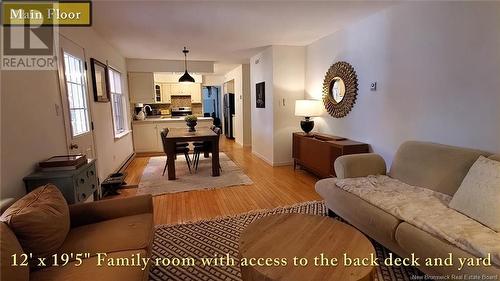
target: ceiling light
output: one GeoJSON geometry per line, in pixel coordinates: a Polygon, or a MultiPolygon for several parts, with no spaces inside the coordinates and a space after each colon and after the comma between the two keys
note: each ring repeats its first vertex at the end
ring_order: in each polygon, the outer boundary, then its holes
{"type": "Polygon", "coordinates": [[[187,68],[187,55],[189,52],[189,51],[185,46],[184,49],[181,51],[184,53],[185,59],[185,71],[183,75],[179,78],[179,82],[182,83],[194,83],[195,81],[195,79],[188,73],[187,68]]]}

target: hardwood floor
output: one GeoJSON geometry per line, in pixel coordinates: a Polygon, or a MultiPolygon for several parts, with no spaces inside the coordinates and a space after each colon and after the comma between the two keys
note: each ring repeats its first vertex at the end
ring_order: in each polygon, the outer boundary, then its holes
{"type": "MultiPolygon", "coordinates": [[[[221,151],[225,152],[252,180],[255,184],[248,186],[238,186],[221,188],[210,190],[202,190],[162,195],[153,197],[154,211],[154,224],[172,224],[237,214],[253,210],[271,208],[293,204],[306,201],[322,200],[313,188],[317,179],[313,174],[300,170],[294,171],[292,166],[273,167],[251,153],[251,148],[242,147],[233,141],[221,137],[221,151]]],[[[141,175],[149,160],[150,156],[137,156],[125,170],[128,174],[126,181],[129,185],[137,185],[140,181],[141,175]]],[[[137,188],[121,189],[121,195],[115,197],[131,196],[135,195],[137,188]]]]}

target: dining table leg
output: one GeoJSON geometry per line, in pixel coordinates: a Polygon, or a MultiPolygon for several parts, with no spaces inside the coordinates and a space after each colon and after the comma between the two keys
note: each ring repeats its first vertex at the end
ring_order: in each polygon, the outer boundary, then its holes
{"type": "Polygon", "coordinates": [[[176,143],[171,141],[166,143],[167,156],[168,180],[174,180],[176,179],[175,168],[175,158],[176,154],[175,153],[175,149],[176,143]]]}
{"type": "Polygon", "coordinates": [[[220,176],[220,170],[219,151],[219,141],[218,136],[217,138],[213,138],[213,140],[211,141],[212,165],[212,176],[220,176]]]}

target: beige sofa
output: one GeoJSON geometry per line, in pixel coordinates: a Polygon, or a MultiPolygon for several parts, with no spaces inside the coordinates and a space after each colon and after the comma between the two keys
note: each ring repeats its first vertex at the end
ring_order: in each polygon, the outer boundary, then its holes
{"type": "Polygon", "coordinates": [[[20,281],[49,281],[70,280],[74,281],[85,280],[117,280],[122,281],[135,280],[148,280],[148,269],[143,270],[139,267],[113,267],[105,266],[97,267],[97,258],[96,253],[106,253],[110,258],[126,257],[130,258],[132,254],[139,254],[143,257],[149,257],[153,232],[153,214],[152,197],[148,195],[120,199],[106,200],[69,206],[71,228],[57,254],[72,253],[91,253],[90,257],[84,260],[80,266],[74,266],[78,262],[74,260],[63,267],[50,266],[46,268],[29,270],[25,267],[19,267],[9,266],[12,261],[11,255],[24,253],[18,238],[5,222],[0,222],[1,256],[1,280],[20,281]]]}
{"type": "MultiPolygon", "coordinates": [[[[455,258],[454,264],[458,264],[457,257],[472,257],[472,255],[406,222],[400,220],[394,216],[352,194],[337,187],[335,177],[317,181],[316,190],[324,199],[329,210],[338,215],[395,253],[403,257],[409,257],[412,252],[421,258],[434,257],[445,257],[451,252],[455,258]]],[[[425,142],[410,141],[402,144],[396,154],[388,176],[394,178],[411,185],[424,187],[453,196],[473,163],[482,155],[500,161],[500,156],[481,151],[425,142]]],[[[335,170],[338,178],[347,178],[362,177],[370,175],[386,174],[386,166],[384,160],[378,155],[373,153],[342,156],[335,161],[335,170]]],[[[467,280],[483,274],[497,276],[495,280],[500,280],[500,267],[468,267],[460,271],[453,267],[429,267],[421,266],[420,270],[429,275],[463,275],[467,280]]]]}

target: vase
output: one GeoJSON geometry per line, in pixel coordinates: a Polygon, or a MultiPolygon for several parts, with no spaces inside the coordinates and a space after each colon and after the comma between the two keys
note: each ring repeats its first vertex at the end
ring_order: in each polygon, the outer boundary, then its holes
{"type": "Polygon", "coordinates": [[[197,125],[197,121],[188,121],[186,122],[188,127],[189,127],[189,130],[187,131],[192,132],[196,131],[195,126],[197,125]]]}

